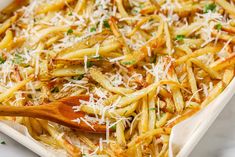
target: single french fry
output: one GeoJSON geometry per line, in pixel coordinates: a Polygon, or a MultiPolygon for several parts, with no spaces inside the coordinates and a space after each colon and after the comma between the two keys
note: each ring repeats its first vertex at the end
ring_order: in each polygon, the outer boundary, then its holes
{"type": "Polygon", "coordinates": [[[125,146],[126,144],[125,135],[124,134],[125,128],[123,122],[124,121],[121,121],[117,123],[116,129],[117,143],[122,146],[125,146]]]}
{"type": "Polygon", "coordinates": [[[4,93],[0,94],[0,102],[6,101],[6,100],[10,98],[15,94],[13,93],[20,89],[24,87],[30,80],[31,82],[31,78],[27,78],[29,79],[26,79],[20,82],[15,84],[16,85],[11,88],[6,90],[4,93]]]}
{"type": "Polygon", "coordinates": [[[116,3],[118,10],[123,18],[129,17],[129,16],[125,9],[123,5],[123,0],[116,0],[116,3]]]}
{"type": "Polygon", "coordinates": [[[171,122],[166,124],[166,127],[172,128],[172,127],[186,119],[190,117],[196,113],[200,110],[200,107],[196,107],[191,109],[190,109],[184,112],[182,115],[175,119],[171,122]]]}
{"type": "Polygon", "coordinates": [[[106,77],[105,79],[105,76],[97,69],[91,68],[89,71],[92,78],[100,84],[101,84],[101,86],[108,90],[117,94],[126,94],[131,93],[134,91],[131,89],[120,87],[114,87],[106,77]]]}
{"type": "Polygon", "coordinates": [[[47,123],[47,121],[41,121],[43,120],[39,121],[43,128],[48,131],[51,136],[56,140],[57,140],[57,141],[62,148],[66,149],[69,154],[73,156],[80,156],[81,154],[81,152],[79,148],[73,145],[67,140],[65,138],[64,134],[63,134],[59,132],[52,126],[47,123]]]}
{"type": "Polygon", "coordinates": [[[204,107],[205,107],[211,102],[223,91],[225,87],[225,83],[221,81],[218,83],[217,83],[213,89],[201,104],[202,109],[204,107]]]}
{"type": "Polygon", "coordinates": [[[156,124],[156,128],[160,128],[163,127],[172,116],[173,115],[168,112],[167,112],[161,116],[159,120],[157,120],[155,126],[156,124]]]}
{"type": "Polygon", "coordinates": [[[169,29],[167,22],[164,22],[164,31],[166,38],[166,44],[168,55],[171,55],[172,53],[172,43],[170,34],[169,29]]]}
{"type": "Polygon", "coordinates": [[[13,23],[17,20],[18,16],[16,13],[15,15],[3,22],[0,26],[0,35],[6,31],[11,25],[13,23]]]}
{"type": "Polygon", "coordinates": [[[81,75],[85,73],[84,67],[83,66],[75,65],[69,65],[71,66],[67,66],[59,68],[54,69],[51,73],[52,77],[61,77],[76,76],[81,75]]]}
{"type": "Polygon", "coordinates": [[[48,28],[40,30],[38,33],[38,37],[34,40],[34,44],[36,44],[47,37],[49,35],[54,33],[63,32],[67,32],[70,28],[71,27],[63,26],[53,26],[48,28]]]}
{"type": "Polygon", "coordinates": [[[141,113],[141,118],[139,124],[139,128],[140,134],[142,134],[148,131],[149,124],[148,120],[149,122],[149,115],[148,111],[149,113],[148,109],[149,111],[148,102],[148,97],[146,96],[142,98],[141,113]]]}
{"type": "MultiPolygon", "coordinates": [[[[181,92],[179,88],[173,85],[170,85],[170,86],[172,93],[173,98],[177,113],[178,112],[182,112],[185,106],[185,103],[181,92]]],[[[171,66],[171,68],[168,73],[168,74],[170,77],[170,79],[176,82],[178,82],[178,79],[176,74],[173,68],[173,66],[171,66]]]]}
{"type": "Polygon", "coordinates": [[[196,91],[198,91],[197,84],[194,73],[193,72],[192,68],[192,64],[189,60],[187,63],[187,70],[188,78],[192,93],[196,94],[194,96],[195,99],[197,99],[197,101],[200,101],[200,97],[198,92],[196,91]]]}
{"type": "Polygon", "coordinates": [[[184,55],[186,56],[181,57],[175,61],[175,64],[178,65],[183,63],[189,59],[194,58],[200,56],[204,54],[211,53],[211,54],[218,53],[221,49],[221,47],[219,46],[215,47],[211,46],[208,46],[197,50],[190,54],[184,55]]]}
{"type": "Polygon", "coordinates": [[[86,0],[78,0],[76,5],[74,9],[74,12],[79,14],[80,13],[81,13],[83,9],[84,9],[86,4],[86,0]]]}
{"type": "Polygon", "coordinates": [[[131,147],[135,145],[137,145],[145,141],[145,138],[149,138],[154,136],[158,136],[162,134],[168,134],[172,131],[171,130],[170,128],[161,128],[157,129],[151,130],[135,138],[129,143],[128,144],[128,145],[126,146],[131,147]]]}
{"type": "Polygon", "coordinates": [[[208,73],[210,77],[214,79],[217,79],[221,78],[219,74],[220,73],[218,73],[201,62],[200,60],[192,58],[193,59],[190,59],[191,62],[199,67],[208,73]]]}
{"type": "Polygon", "coordinates": [[[83,49],[72,52],[69,53],[62,56],[61,58],[64,59],[81,58],[85,56],[95,56],[98,50],[98,53],[101,57],[102,56],[106,54],[116,50],[122,46],[118,41],[114,41],[114,42],[108,45],[103,46],[98,48],[98,49],[96,47],[83,49]]]}
{"type": "Polygon", "coordinates": [[[235,7],[225,0],[215,0],[215,2],[221,6],[221,7],[225,9],[225,13],[226,12],[234,17],[235,17],[235,7]]]}
{"type": "Polygon", "coordinates": [[[149,112],[149,121],[148,119],[149,125],[149,130],[155,129],[156,117],[155,104],[156,100],[155,96],[155,92],[151,92],[148,94],[148,98],[149,110],[148,108],[149,112]]]}
{"type": "Polygon", "coordinates": [[[47,3],[38,7],[36,10],[36,14],[44,14],[52,11],[56,11],[62,9],[65,5],[66,7],[66,2],[67,4],[72,2],[75,0],[57,0],[53,3],[49,4],[47,3]]]}

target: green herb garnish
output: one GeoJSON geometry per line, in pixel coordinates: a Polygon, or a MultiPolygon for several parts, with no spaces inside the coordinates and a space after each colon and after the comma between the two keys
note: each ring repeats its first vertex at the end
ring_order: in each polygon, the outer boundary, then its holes
{"type": "Polygon", "coordinates": [[[110,26],[107,20],[106,20],[102,22],[104,23],[103,24],[105,28],[110,28],[110,26]]]}
{"type": "Polygon", "coordinates": [[[177,35],[176,38],[177,41],[183,41],[185,37],[184,35],[177,35]]]}
{"type": "Polygon", "coordinates": [[[71,11],[68,15],[68,16],[72,16],[73,15],[71,11]]]}
{"type": "Polygon", "coordinates": [[[0,64],[3,64],[6,60],[4,58],[0,57],[0,64]]]}
{"type": "Polygon", "coordinates": [[[74,30],[70,29],[67,31],[67,35],[69,35],[73,33],[73,31],[74,30]]]}
{"type": "Polygon", "coordinates": [[[121,63],[124,65],[131,65],[135,62],[133,61],[126,61],[121,63]]]}
{"type": "Polygon", "coordinates": [[[136,9],[133,9],[132,11],[133,13],[137,13],[140,12],[136,9]]]}
{"type": "Polygon", "coordinates": [[[93,66],[93,63],[89,61],[87,61],[87,67],[89,68],[93,66]]]}
{"type": "Polygon", "coordinates": [[[1,141],[1,144],[4,145],[7,143],[5,141],[1,141]]]}
{"type": "Polygon", "coordinates": [[[95,26],[94,28],[93,26],[91,29],[90,27],[90,32],[95,32],[96,30],[95,26]]]}
{"type": "Polygon", "coordinates": [[[157,110],[157,108],[149,108],[149,110],[157,110]]]}
{"type": "Polygon", "coordinates": [[[113,130],[116,130],[116,125],[114,125],[110,128],[113,130]]]}
{"type": "Polygon", "coordinates": [[[80,74],[82,75],[72,77],[72,79],[76,80],[80,80],[83,79],[83,78],[85,74],[80,74]]]}
{"type": "Polygon", "coordinates": [[[219,23],[215,25],[215,27],[217,30],[221,30],[222,29],[222,25],[219,23]]]}
{"type": "Polygon", "coordinates": [[[24,62],[24,58],[18,54],[15,54],[13,62],[17,64],[22,64],[20,63],[24,62]]]}
{"type": "Polygon", "coordinates": [[[212,3],[211,4],[207,4],[204,8],[204,13],[208,13],[209,11],[214,12],[215,12],[216,6],[216,4],[212,3]]]}
{"type": "Polygon", "coordinates": [[[59,88],[58,87],[54,87],[51,91],[53,93],[58,93],[59,92],[59,88]]]}

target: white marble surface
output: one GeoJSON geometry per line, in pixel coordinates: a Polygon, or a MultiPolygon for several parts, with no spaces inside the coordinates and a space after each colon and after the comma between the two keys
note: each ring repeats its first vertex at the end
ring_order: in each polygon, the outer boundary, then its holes
{"type": "MultiPolygon", "coordinates": [[[[225,108],[216,120],[214,124],[210,127],[208,131],[193,151],[190,155],[190,157],[234,157],[235,155],[235,95],[233,98],[225,108]]],[[[1,145],[0,143],[0,156],[9,157],[38,157],[38,156],[26,148],[22,146],[18,143],[12,140],[8,137],[0,133],[0,141],[4,140],[6,143],[6,145],[1,145]]]]}

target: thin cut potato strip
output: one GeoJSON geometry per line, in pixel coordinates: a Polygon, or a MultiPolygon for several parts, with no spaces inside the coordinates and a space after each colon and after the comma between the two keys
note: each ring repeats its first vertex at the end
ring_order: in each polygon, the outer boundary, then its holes
{"type": "Polygon", "coordinates": [[[235,7],[230,4],[230,3],[225,0],[215,0],[215,2],[219,4],[222,8],[224,8],[226,12],[230,14],[234,17],[235,15],[235,7]]]}
{"type": "Polygon", "coordinates": [[[97,48],[96,47],[90,48],[79,50],[72,52],[69,53],[62,56],[61,58],[63,59],[80,58],[86,56],[93,56],[97,53],[101,56],[116,50],[117,49],[121,47],[121,45],[118,41],[114,42],[109,45],[104,46],[97,48]]]}
{"type": "Polygon", "coordinates": [[[118,94],[123,94],[132,93],[133,91],[133,90],[121,87],[114,87],[105,77],[98,69],[90,69],[90,74],[93,79],[99,83],[105,88],[110,91],[118,94]]]}
{"type": "Polygon", "coordinates": [[[85,73],[84,67],[82,66],[66,66],[68,67],[63,67],[55,69],[51,72],[51,75],[54,77],[61,77],[70,76],[74,76],[81,75],[85,73]]]}
{"type": "Polygon", "coordinates": [[[188,54],[176,60],[175,63],[177,65],[181,64],[191,58],[194,58],[202,55],[208,53],[213,53],[211,54],[216,53],[218,53],[221,49],[220,45],[219,47],[215,47],[209,46],[198,50],[197,50],[194,52],[190,54],[188,54]]]}
{"type": "Polygon", "coordinates": [[[47,13],[52,11],[56,11],[61,9],[67,4],[65,3],[70,3],[74,1],[75,0],[56,0],[50,4],[47,4],[39,6],[36,11],[36,14],[40,14],[47,13]]]}

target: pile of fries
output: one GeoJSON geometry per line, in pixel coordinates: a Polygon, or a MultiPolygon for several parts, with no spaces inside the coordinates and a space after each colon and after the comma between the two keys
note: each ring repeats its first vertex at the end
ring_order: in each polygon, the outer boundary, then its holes
{"type": "MultiPolygon", "coordinates": [[[[68,156],[85,156],[100,155],[116,157],[143,156],[163,157],[168,155],[168,145],[171,128],[180,122],[186,119],[205,107],[222,92],[234,77],[235,53],[235,9],[234,0],[88,0],[17,0],[0,12],[0,105],[21,106],[42,105],[65,97],[79,95],[89,95],[89,101],[81,101],[81,106],[74,106],[74,112],[82,111],[88,114],[83,120],[87,123],[95,122],[106,125],[106,134],[93,134],[75,130],[47,121],[33,118],[21,117],[1,117],[1,119],[11,120],[26,126],[29,132],[33,138],[55,149],[63,149],[67,151],[68,156]],[[111,128],[116,131],[112,133],[111,128]]],[[[73,120],[79,123],[80,119],[73,120]]]]}

